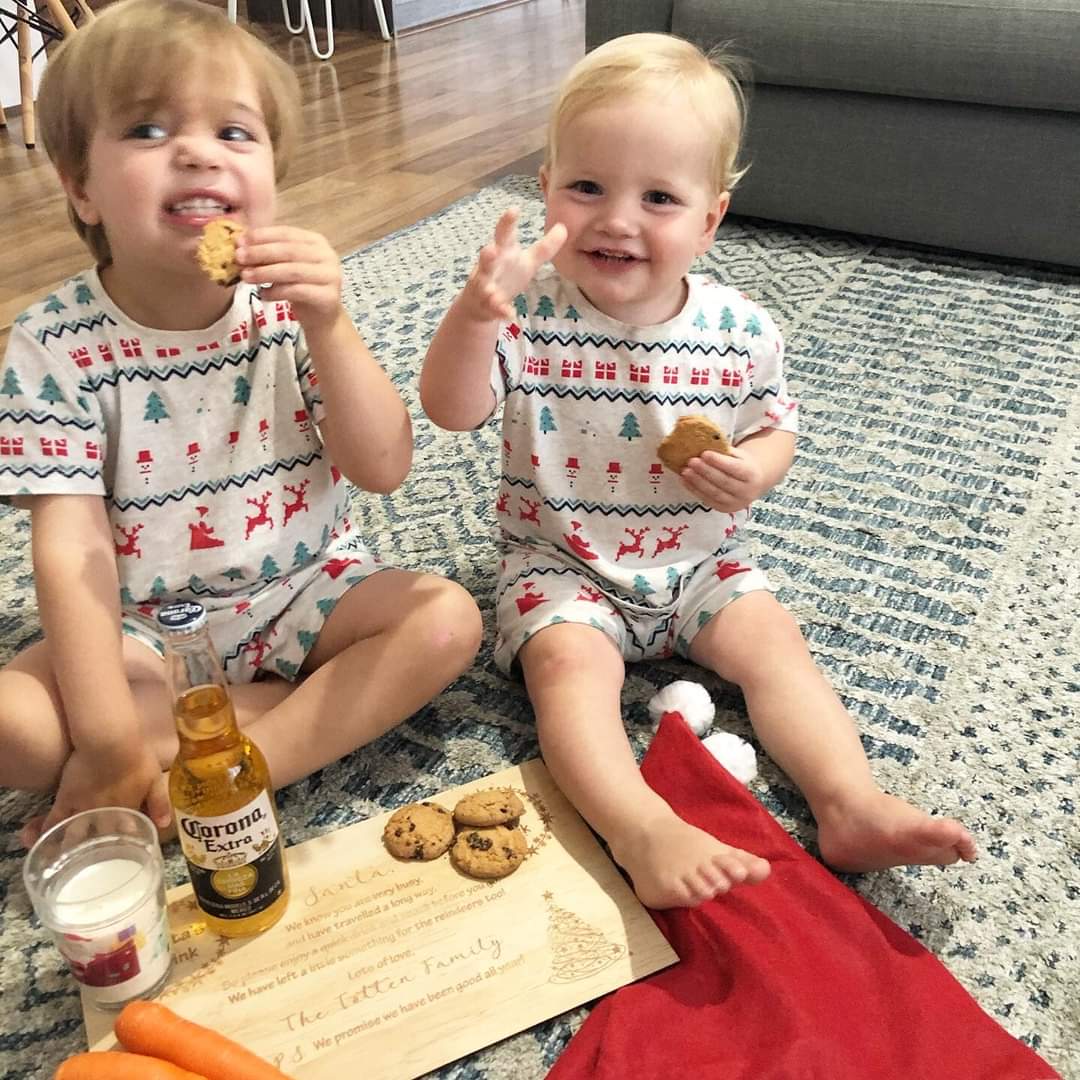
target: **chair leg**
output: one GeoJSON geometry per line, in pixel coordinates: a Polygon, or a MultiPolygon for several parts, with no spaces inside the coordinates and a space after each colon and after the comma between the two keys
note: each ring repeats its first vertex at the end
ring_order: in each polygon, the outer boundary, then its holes
{"type": "Polygon", "coordinates": [[[65,37],[74,34],[77,29],[66,9],[62,0],[45,0],[46,5],[53,20],[65,37]]]}
{"type": "Polygon", "coordinates": [[[228,0],[227,5],[227,13],[229,21],[233,23],[237,23],[237,0],[228,0]]]}
{"type": "Polygon", "coordinates": [[[96,17],[95,13],[85,0],[75,0],[78,9],[85,23],[91,23],[96,17]]]}
{"type": "Polygon", "coordinates": [[[332,4],[332,0],[325,0],[325,15],[327,43],[325,49],[320,50],[317,43],[310,7],[310,0],[299,0],[299,23],[293,26],[287,0],[282,0],[283,21],[291,34],[300,34],[306,29],[311,50],[318,59],[325,60],[332,56],[335,48],[332,4]]]}
{"type": "Polygon", "coordinates": [[[383,0],[373,0],[376,14],[380,29],[381,36],[384,41],[391,41],[391,36],[388,27],[384,7],[383,0]]]}
{"type": "Polygon", "coordinates": [[[17,9],[17,34],[23,137],[26,148],[34,148],[36,140],[36,134],[33,77],[33,55],[31,46],[29,26],[25,16],[21,14],[21,9],[17,9]]]}
{"type": "Polygon", "coordinates": [[[325,0],[325,18],[327,42],[325,49],[320,52],[316,41],[314,24],[311,17],[309,0],[302,0],[306,13],[308,28],[308,36],[312,51],[317,58],[324,60],[329,59],[333,54],[335,50],[332,0],[325,0]]]}
{"type": "Polygon", "coordinates": [[[296,35],[302,33],[305,28],[304,15],[304,5],[303,0],[300,0],[299,11],[300,18],[298,25],[293,26],[288,4],[288,0],[281,0],[282,6],[283,20],[287,29],[291,34],[296,35]]]}

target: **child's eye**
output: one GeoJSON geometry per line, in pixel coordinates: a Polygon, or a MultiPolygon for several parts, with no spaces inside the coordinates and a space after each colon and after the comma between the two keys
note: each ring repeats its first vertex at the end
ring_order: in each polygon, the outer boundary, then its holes
{"type": "Polygon", "coordinates": [[[586,195],[597,195],[601,194],[601,189],[599,185],[592,181],[586,180],[578,180],[569,185],[569,189],[586,195]]]}
{"type": "Polygon", "coordinates": [[[125,135],[126,138],[142,140],[153,140],[165,138],[167,135],[165,128],[160,124],[152,122],[140,122],[129,127],[125,135]]]}
{"type": "Polygon", "coordinates": [[[227,125],[219,132],[218,137],[224,141],[255,141],[254,135],[247,129],[239,125],[227,125]]]}
{"type": "Polygon", "coordinates": [[[654,190],[646,193],[645,197],[645,201],[656,205],[675,205],[678,201],[676,197],[667,192],[654,190]]]}

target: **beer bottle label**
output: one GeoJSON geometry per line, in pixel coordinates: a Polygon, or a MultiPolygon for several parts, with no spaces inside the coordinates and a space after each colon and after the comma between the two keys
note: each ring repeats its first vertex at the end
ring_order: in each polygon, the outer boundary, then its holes
{"type": "Polygon", "coordinates": [[[264,790],[252,801],[236,811],[220,816],[195,816],[176,809],[177,825],[182,849],[199,906],[209,915],[224,919],[247,918],[264,910],[280,897],[286,889],[280,836],[269,793],[264,790]]]}

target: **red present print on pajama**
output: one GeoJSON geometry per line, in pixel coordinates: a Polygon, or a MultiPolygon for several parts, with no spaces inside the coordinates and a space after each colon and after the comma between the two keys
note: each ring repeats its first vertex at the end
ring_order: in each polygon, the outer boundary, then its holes
{"type": "Polygon", "coordinates": [[[45,456],[66,457],[68,455],[66,438],[54,438],[42,437],[39,439],[42,455],[45,456]]]}

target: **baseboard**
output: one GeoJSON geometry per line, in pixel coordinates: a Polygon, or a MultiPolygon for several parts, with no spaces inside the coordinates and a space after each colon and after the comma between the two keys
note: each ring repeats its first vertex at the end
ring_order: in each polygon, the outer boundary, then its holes
{"type": "MultiPolygon", "coordinates": [[[[397,36],[406,36],[413,33],[430,29],[439,26],[447,25],[505,8],[517,6],[532,2],[532,0],[497,0],[497,2],[487,2],[479,0],[479,5],[466,10],[431,18],[405,26],[401,24],[399,10],[412,5],[402,4],[399,0],[395,0],[394,7],[395,28],[397,36]]],[[[445,8],[446,4],[441,5],[445,8]]]]}

